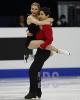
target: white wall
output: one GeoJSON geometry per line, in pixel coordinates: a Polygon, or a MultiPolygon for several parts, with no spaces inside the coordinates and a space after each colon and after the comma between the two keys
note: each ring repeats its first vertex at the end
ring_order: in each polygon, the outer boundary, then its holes
{"type": "MultiPolygon", "coordinates": [[[[65,68],[69,67],[67,68],[73,67],[71,68],[75,67],[79,67],[80,69],[80,43],[79,45],[80,41],[80,28],[75,27],[73,28],[69,27],[71,28],[53,28],[54,39],[53,44],[55,47],[65,49],[69,51],[70,51],[71,55],[69,56],[61,54],[55,54],[52,56],[45,62],[44,67],[53,68],[51,67],[55,68],[58,68],[67,67],[65,68]]],[[[9,37],[15,37],[13,38],[20,37],[26,37],[26,28],[0,28],[0,38],[9,37]]],[[[11,69],[20,68],[24,69],[22,68],[28,68],[30,66],[31,62],[27,63],[23,62],[25,61],[21,61],[17,60],[19,61],[0,61],[0,69],[10,68],[11,69]]],[[[34,51],[35,53],[35,50],[34,51]]]]}

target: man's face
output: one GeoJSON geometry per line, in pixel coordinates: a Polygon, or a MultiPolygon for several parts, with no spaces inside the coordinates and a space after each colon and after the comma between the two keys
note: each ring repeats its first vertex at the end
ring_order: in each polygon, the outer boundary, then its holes
{"type": "Polygon", "coordinates": [[[43,11],[40,11],[39,19],[42,20],[44,20],[48,18],[49,16],[50,15],[46,15],[43,11]]]}

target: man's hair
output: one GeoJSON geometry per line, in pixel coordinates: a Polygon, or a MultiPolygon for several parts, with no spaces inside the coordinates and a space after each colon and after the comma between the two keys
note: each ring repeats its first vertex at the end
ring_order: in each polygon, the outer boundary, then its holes
{"type": "Polygon", "coordinates": [[[43,7],[39,10],[42,11],[46,14],[44,15],[49,15],[50,17],[51,13],[50,8],[46,7],[43,7]]]}

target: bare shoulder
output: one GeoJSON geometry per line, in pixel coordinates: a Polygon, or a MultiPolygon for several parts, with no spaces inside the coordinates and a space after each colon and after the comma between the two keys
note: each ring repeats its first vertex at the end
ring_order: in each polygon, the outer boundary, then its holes
{"type": "Polygon", "coordinates": [[[30,14],[27,18],[27,24],[30,24],[31,22],[31,16],[30,14]]]}
{"type": "Polygon", "coordinates": [[[30,15],[26,18],[30,19],[33,18],[32,15],[30,15]]]}
{"type": "Polygon", "coordinates": [[[27,18],[28,21],[31,17],[31,16],[30,14],[27,18]]]}

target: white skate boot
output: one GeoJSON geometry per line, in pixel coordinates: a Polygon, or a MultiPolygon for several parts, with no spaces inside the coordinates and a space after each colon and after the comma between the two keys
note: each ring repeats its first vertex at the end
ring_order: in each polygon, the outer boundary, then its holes
{"type": "Polygon", "coordinates": [[[69,54],[71,53],[66,50],[62,49],[58,49],[58,53],[67,55],[71,55],[69,54]]]}

